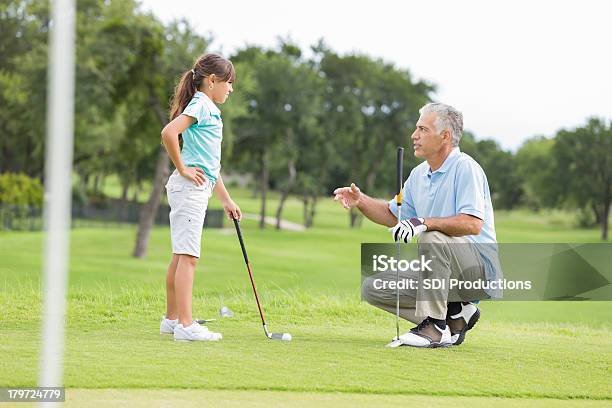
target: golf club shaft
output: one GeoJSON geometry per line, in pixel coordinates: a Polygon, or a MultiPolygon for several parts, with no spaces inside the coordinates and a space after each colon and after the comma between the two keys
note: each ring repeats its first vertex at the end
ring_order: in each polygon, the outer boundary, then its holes
{"type": "Polygon", "coordinates": [[[268,334],[264,317],[254,282],[245,246],[238,220],[232,217],[239,240],[244,259],[246,264],[249,276],[253,291],[257,304],[262,323],[267,337],[268,334]]]}
{"type": "MultiPolygon", "coordinates": [[[[398,217],[397,216],[398,224],[401,220],[402,191],[403,175],[403,153],[404,149],[402,147],[398,147],[396,165],[397,163],[396,174],[397,178],[396,183],[396,189],[397,193],[396,198],[396,202],[398,217]]],[[[397,284],[396,289],[396,335],[398,339],[400,334],[399,323],[400,304],[399,287],[399,268],[396,267],[396,280],[397,284]]],[[[397,260],[401,259],[401,246],[400,242],[396,242],[397,254],[397,260]]]]}

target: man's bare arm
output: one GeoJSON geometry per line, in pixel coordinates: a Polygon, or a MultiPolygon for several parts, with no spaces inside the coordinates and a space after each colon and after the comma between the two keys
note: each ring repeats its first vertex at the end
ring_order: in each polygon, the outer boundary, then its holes
{"type": "Polygon", "coordinates": [[[479,234],[484,223],[483,220],[471,215],[463,214],[459,214],[451,217],[430,218],[426,218],[424,223],[427,227],[428,231],[440,231],[447,235],[452,236],[478,235],[479,234]]]}
{"type": "Polygon", "coordinates": [[[397,217],[389,210],[387,201],[370,197],[362,193],[362,198],[360,202],[357,206],[361,213],[370,220],[378,224],[387,226],[388,227],[394,227],[397,223],[397,217]]]}
{"type": "MultiPolygon", "coordinates": [[[[369,219],[375,223],[391,227],[397,225],[397,219],[389,209],[386,201],[370,197],[360,191],[360,190],[354,183],[349,187],[337,188],[334,192],[336,202],[339,200],[346,209],[356,207],[369,219]]],[[[459,214],[454,216],[446,217],[426,218],[424,223],[429,231],[440,231],[447,235],[452,236],[479,235],[484,222],[480,218],[466,214],[459,214]]]]}

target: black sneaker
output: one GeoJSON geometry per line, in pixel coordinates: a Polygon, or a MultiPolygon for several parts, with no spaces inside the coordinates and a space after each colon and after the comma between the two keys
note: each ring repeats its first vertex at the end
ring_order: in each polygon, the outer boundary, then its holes
{"type": "Polygon", "coordinates": [[[459,345],[464,341],[467,331],[471,330],[480,318],[480,311],[473,303],[459,303],[461,309],[458,313],[454,314],[449,310],[446,321],[451,333],[451,340],[453,345],[459,345]]]}

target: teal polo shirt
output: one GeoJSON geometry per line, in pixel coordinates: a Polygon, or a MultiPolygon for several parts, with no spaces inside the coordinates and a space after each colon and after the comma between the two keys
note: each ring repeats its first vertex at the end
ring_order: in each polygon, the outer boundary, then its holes
{"type": "Polygon", "coordinates": [[[185,109],[181,114],[194,118],[195,122],[182,133],[183,141],[183,147],[181,153],[181,157],[184,164],[188,167],[199,167],[203,169],[207,177],[213,184],[216,183],[220,170],[222,131],[223,125],[220,111],[217,107],[203,92],[197,91],[185,109]]]}
{"type": "MultiPolygon", "coordinates": [[[[460,151],[459,147],[455,147],[448,156],[440,168],[432,172],[426,160],[414,168],[404,184],[401,211],[403,220],[415,217],[429,218],[434,217],[448,217],[460,214],[468,214],[483,220],[483,226],[479,235],[468,235],[463,237],[474,243],[481,256],[485,269],[485,276],[487,280],[503,279],[499,263],[493,210],[488,182],[485,173],[478,163],[468,155],[460,151]]],[[[391,199],[388,204],[390,210],[397,218],[397,208],[395,199],[391,199]]],[[[501,297],[501,291],[488,290],[487,294],[493,297],[501,297]]]]}

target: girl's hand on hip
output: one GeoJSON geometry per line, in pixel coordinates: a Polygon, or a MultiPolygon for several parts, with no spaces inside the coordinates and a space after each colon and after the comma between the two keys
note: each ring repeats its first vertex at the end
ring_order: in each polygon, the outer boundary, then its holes
{"type": "Polygon", "coordinates": [[[180,174],[184,177],[188,179],[198,186],[202,185],[206,182],[206,178],[203,169],[196,167],[186,167],[180,174]]]}
{"type": "Polygon", "coordinates": [[[222,203],[223,207],[224,210],[229,220],[235,219],[239,221],[241,220],[242,216],[242,215],[241,211],[239,207],[233,200],[229,199],[228,200],[222,203]]]}

